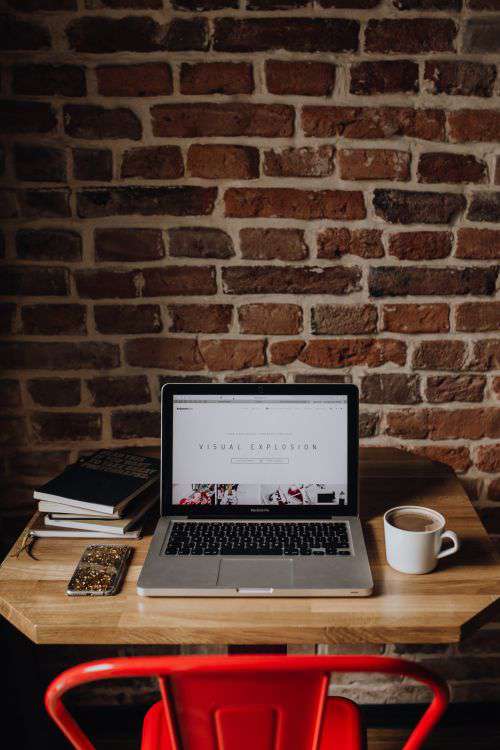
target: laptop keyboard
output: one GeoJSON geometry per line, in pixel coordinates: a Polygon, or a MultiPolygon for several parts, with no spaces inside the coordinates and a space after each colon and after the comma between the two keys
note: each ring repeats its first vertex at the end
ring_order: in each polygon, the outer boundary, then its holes
{"type": "Polygon", "coordinates": [[[165,551],[165,555],[278,555],[282,556],[297,555],[305,556],[318,555],[331,555],[346,556],[351,554],[346,522],[288,522],[284,523],[234,522],[200,522],[174,522],[165,551]]]}

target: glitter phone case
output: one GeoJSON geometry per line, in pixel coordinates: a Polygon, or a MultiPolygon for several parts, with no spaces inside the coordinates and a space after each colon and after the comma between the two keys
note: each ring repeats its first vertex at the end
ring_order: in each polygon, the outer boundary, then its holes
{"type": "Polygon", "coordinates": [[[69,582],[66,594],[72,596],[111,596],[117,594],[122,582],[133,547],[122,545],[90,545],[85,550],[69,582]]]}

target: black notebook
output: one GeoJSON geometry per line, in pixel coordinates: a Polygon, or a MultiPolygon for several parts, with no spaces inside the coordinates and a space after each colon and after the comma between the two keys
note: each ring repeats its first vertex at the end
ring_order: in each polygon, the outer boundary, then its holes
{"type": "Polygon", "coordinates": [[[106,514],[119,514],[130,501],[159,478],[160,468],[159,459],[136,455],[122,451],[101,450],[67,467],[60,475],[34,491],[34,499],[62,503],[67,507],[106,514]]]}

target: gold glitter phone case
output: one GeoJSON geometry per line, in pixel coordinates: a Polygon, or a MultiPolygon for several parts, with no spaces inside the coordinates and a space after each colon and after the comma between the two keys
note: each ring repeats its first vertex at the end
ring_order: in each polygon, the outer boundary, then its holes
{"type": "Polygon", "coordinates": [[[122,545],[90,545],[85,550],[69,582],[66,594],[72,596],[84,596],[88,595],[109,596],[117,594],[122,582],[133,547],[122,545]]]}

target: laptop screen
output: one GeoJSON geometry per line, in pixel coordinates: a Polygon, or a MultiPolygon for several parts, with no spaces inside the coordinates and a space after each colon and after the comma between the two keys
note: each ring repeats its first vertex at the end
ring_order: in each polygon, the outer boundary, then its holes
{"type": "Polygon", "coordinates": [[[225,506],[304,506],[313,506],[339,510],[348,505],[348,395],[222,394],[213,394],[174,394],[172,406],[172,502],[174,506],[205,506],[205,510],[225,506]]]}

